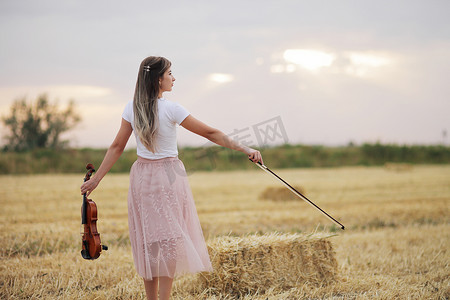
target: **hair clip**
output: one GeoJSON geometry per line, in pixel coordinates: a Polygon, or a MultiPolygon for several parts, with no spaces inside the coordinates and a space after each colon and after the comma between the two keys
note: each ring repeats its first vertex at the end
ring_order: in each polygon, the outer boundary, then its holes
{"type": "Polygon", "coordinates": [[[151,67],[149,66],[145,66],[144,65],[143,70],[149,72],[151,69],[151,67]]]}

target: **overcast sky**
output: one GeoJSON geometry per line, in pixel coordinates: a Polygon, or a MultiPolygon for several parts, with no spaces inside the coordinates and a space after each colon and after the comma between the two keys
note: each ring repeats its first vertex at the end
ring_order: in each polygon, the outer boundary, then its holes
{"type": "MultiPolygon", "coordinates": [[[[254,126],[277,118],[276,129],[284,128],[283,139],[274,137],[271,142],[336,145],[370,142],[418,144],[449,143],[449,137],[444,139],[443,131],[450,131],[450,17],[450,0],[402,1],[286,1],[234,1],[98,1],[0,0],[0,115],[7,115],[12,101],[23,96],[31,100],[44,92],[62,105],[73,98],[84,121],[67,135],[75,147],[108,147],[120,126],[121,114],[126,102],[132,99],[139,63],[148,55],[163,55],[173,62],[172,70],[176,80],[173,92],[165,94],[166,98],[180,103],[199,119],[229,134],[238,131],[249,136],[247,140],[259,147],[254,126]]],[[[180,145],[204,145],[206,141],[181,128],[178,132],[180,145]]]]}

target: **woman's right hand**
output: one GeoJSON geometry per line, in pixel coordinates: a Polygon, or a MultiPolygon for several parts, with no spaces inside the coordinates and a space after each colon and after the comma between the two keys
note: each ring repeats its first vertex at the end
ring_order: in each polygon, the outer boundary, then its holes
{"type": "Polygon", "coordinates": [[[263,162],[262,156],[260,152],[260,151],[250,148],[248,148],[246,152],[246,153],[251,161],[255,163],[260,162],[261,164],[265,164],[263,162]]]}

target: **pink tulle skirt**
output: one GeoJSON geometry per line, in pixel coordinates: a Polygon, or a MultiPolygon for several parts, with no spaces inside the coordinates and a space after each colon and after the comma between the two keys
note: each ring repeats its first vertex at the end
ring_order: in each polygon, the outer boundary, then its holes
{"type": "Polygon", "coordinates": [[[146,279],[150,280],[155,277],[167,276],[172,278],[178,275],[212,270],[211,264],[184,166],[182,162],[176,157],[166,158],[155,160],[150,160],[139,157],[133,165],[130,174],[130,186],[128,196],[128,215],[130,239],[135,266],[139,275],[146,279]]]}

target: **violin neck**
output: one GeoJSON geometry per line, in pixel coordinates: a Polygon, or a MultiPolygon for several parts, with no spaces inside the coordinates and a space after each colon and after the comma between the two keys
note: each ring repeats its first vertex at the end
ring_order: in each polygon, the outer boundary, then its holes
{"type": "Polygon", "coordinates": [[[87,193],[83,194],[83,200],[81,214],[82,212],[82,224],[87,224],[86,209],[87,211],[87,199],[86,194],[87,193]]]}

